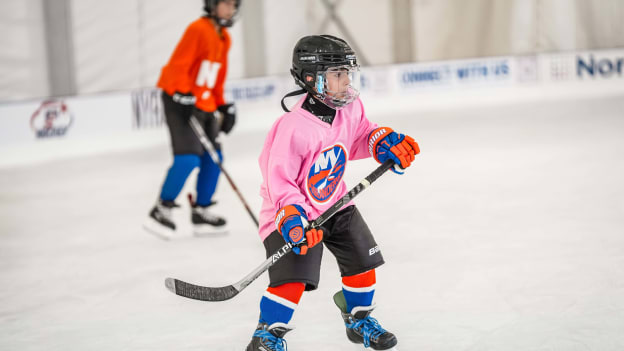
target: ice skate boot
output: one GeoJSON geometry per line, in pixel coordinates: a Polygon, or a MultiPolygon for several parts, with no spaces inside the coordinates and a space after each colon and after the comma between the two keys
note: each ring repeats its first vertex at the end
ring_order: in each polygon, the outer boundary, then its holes
{"type": "Polygon", "coordinates": [[[256,330],[253,335],[252,339],[245,351],[287,351],[286,341],[283,339],[284,335],[292,329],[283,323],[275,323],[269,326],[267,323],[259,323],[256,330]]]}
{"type": "Polygon", "coordinates": [[[346,333],[349,340],[354,343],[363,344],[366,348],[370,347],[375,350],[393,350],[398,341],[395,335],[382,328],[376,319],[369,316],[375,307],[374,305],[370,306],[355,306],[349,314],[346,310],[347,306],[342,290],[333,295],[334,301],[341,311],[342,317],[346,326],[346,333]]]}
{"type": "Polygon", "coordinates": [[[189,196],[190,203],[191,201],[192,211],[191,219],[193,226],[193,231],[194,235],[198,236],[213,235],[224,234],[228,232],[226,220],[224,218],[213,213],[210,208],[217,203],[213,202],[206,206],[200,206],[193,202],[189,196]]]}
{"type": "Polygon", "coordinates": [[[143,227],[149,232],[164,240],[169,240],[173,235],[176,229],[176,226],[172,218],[172,209],[180,206],[171,201],[166,201],[158,200],[154,207],[152,208],[146,221],[144,222],[143,227]]]}

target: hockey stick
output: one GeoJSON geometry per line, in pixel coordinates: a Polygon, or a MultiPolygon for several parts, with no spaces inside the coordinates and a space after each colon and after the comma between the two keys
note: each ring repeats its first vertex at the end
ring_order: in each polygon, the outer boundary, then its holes
{"type": "Polygon", "coordinates": [[[233,189],[243,204],[248,213],[256,225],[256,227],[259,227],[259,223],[257,219],[230,176],[223,166],[215,149],[213,144],[207,137],[202,127],[197,120],[195,116],[191,115],[189,122],[193,130],[203,146],[215,164],[217,164],[221,171],[225,176],[230,185],[233,189]]]}
{"type": "MultiPolygon", "coordinates": [[[[206,301],[224,301],[232,298],[244,289],[285,255],[292,251],[294,244],[287,243],[268,258],[259,266],[241,280],[231,285],[220,287],[209,287],[196,285],[172,278],[166,278],[165,285],[169,290],[178,295],[192,299],[206,301]]],[[[395,164],[392,160],[388,160],[378,167],[364,179],[317,218],[310,222],[306,230],[317,228],[338,212],[345,205],[370,185],[395,164]]]]}

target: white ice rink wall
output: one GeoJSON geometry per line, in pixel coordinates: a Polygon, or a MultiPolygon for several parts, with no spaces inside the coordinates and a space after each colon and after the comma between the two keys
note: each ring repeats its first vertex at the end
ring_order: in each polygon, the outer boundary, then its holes
{"type": "MultiPolygon", "coordinates": [[[[420,111],[429,109],[454,108],[469,105],[487,105],[548,99],[570,99],[615,96],[624,96],[624,50],[600,50],[551,54],[495,57],[370,67],[363,69],[362,95],[369,115],[386,115],[393,112],[420,111]]],[[[168,141],[158,89],[146,88],[114,93],[89,95],[55,99],[45,99],[0,105],[0,166],[9,166],[101,152],[115,151],[164,143],[168,141]]],[[[226,87],[227,98],[239,106],[239,121],[236,127],[238,133],[269,129],[273,121],[282,113],[279,102],[283,95],[295,88],[291,78],[287,76],[274,76],[262,78],[230,80],[226,87]]]]}

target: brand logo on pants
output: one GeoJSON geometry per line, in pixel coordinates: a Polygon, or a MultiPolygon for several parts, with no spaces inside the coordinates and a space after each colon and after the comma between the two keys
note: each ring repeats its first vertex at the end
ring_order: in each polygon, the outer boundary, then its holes
{"type": "Polygon", "coordinates": [[[376,246],[370,249],[369,250],[369,256],[371,256],[379,252],[380,252],[379,246],[376,246]]]}

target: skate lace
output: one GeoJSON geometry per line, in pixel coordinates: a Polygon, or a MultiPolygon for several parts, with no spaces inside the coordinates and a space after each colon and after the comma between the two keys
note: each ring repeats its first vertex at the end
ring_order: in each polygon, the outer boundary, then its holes
{"type": "Polygon", "coordinates": [[[368,317],[358,320],[352,323],[346,323],[347,328],[359,330],[363,338],[363,342],[365,347],[369,347],[371,338],[376,341],[382,334],[386,333],[386,330],[382,328],[376,319],[369,316],[368,317]]]}
{"type": "Polygon", "coordinates": [[[265,330],[256,330],[253,336],[261,338],[263,342],[266,346],[270,347],[274,351],[287,351],[287,347],[286,340],[282,338],[279,338],[269,332],[265,330]]]}

